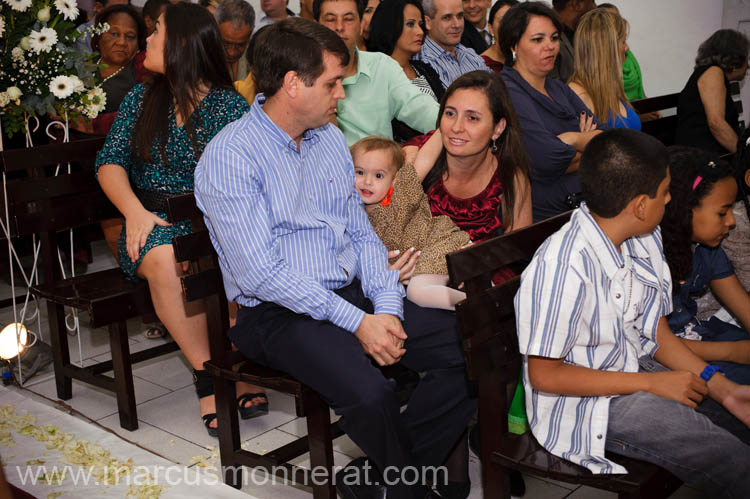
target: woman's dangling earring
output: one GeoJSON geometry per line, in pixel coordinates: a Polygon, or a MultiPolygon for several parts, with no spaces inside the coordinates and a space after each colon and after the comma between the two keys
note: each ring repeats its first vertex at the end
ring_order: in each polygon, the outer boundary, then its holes
{"type": "Polygon", "coordinates": [[[514,63],[516,60],[516,52],[514,51],[512,51],[512,59],[514,63]]]}
{"type": "Polygon", "coordinates": [[[494,138],[493,137],[492,142],[491,150],[493,154],[497,153],[498,149],[496,141],[497,141],[497,138],[494,138]]]}

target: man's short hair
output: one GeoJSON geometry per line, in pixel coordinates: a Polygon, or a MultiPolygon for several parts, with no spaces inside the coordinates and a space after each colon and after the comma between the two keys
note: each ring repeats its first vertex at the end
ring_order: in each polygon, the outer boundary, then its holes
{"type": "Polygon", "coordinates": [[[351,1],[355,3],[357,7],[357,11],[361,21],[366,5],[366,0],[314,0],[312,10],[313,8],[313,16],[316,21],[320,21],[320,17],[321,7],[324,2],[331,1],[351,1]]]}
{"type": "Polygon", "coordinates": [[[244,24],[254,28],[255,24],[255,15],[254,8],[246,0],[223,0],[216,9],[215,17],[217,24],[221,25],[226,22],[231,22],[235,28],[240,29],[244,24]]]}
{"type": "Polygon", "coordinates": [[[425,16],[429,17],[433,20],[437,12],[437,8],[435,4],[434,0],[423,0],[422,5],[424,12],[425,16]]]}
{"type": "Polygon", "coordinates": [[[350,147],[352,158],[359,152],[371,152],[381,150],[386,152],[390,155],[391,163],[394,172],[398,171],[403,166],[404,160],[404,155],[402,147],[396,142],[384,137],[370,136],[359,140],[350,147]]]}
{"type": "Polygon", "coordinates": [[[638,195],[645,194],[652,198],[656,196],[660,184],[666,176],[669,163],[669,157],[667,149],[658,139],[638,131],[627,129],[612,129],[599,134],[590,141],[581,156],[578,174],[583,196],[591,212],[605,218],[613,218],[623,211],[629,202],[638,195]]]}
{"type": "Polygon", "coordinates": [[[254,47],[252,59],[252,72],[257,92],[262,93],[267,97],[271,97],[281,88],[285,75],[290,71],[295,71],[307,86],[312,86],[324,70],[324,51],[339,57],[342,65],[346,66],[349,62],[349,52],[342,39],[333,31],[315,22],[297,17],[290,17],[272,25],[254,47]]]}

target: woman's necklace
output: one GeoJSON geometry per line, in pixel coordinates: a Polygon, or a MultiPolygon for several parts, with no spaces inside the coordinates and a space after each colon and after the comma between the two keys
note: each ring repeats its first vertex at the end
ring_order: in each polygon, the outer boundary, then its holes
{"type": "MultiPolygon", "coordinates": [[[[122,71],[125,67],[125,65],[123,65],[113,73],[110,75],[104,78],[103,77],[102,84],[114,77],[122,71]]],[[[99,61],[96,63],[99,64],[101,63],[101,59],[100,58],[99,61]]]]}

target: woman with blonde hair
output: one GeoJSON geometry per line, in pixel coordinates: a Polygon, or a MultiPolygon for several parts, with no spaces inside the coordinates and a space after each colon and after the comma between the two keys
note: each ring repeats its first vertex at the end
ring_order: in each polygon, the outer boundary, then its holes
{"type": "Polygon", "coordinates": [[[628,33],[628,22],[620,16],[604,9],[594,9],[583,16],[576,30],[574,46],[575,62],[569,85],[600,121],[613,128],[622,128],[641,129],[641,121],[625,95],[622,76],[622,63],[625,58],[628,47],[626,40],[628,33]]]}

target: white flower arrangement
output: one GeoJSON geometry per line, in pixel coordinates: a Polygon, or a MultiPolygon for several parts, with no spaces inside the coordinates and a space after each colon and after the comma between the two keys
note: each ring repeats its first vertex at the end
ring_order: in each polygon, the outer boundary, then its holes
{"type": "Polygon", "coordinates": [[[61,13],[66,20],[71,21],[75,21],[79,14],[79,10],[74,0],[55,0],[54,4],[56,9],[61,13]]]}
{"type": "Polygon", "coordinates": [[[0,44],[3,48],[0,54],[0,91],[0,112],[2,116],[3,132],[9,136],[23,129],[25,121],[31,116],[56,115],[71,118],[82,115],[93,119],[103,110],[106,96],[97,83],[95,55],[82,53],[74,47],[75,40],[82,35],[100,34],[110,28],[106,24],[95,26],[82,33],[77,30],[74,22],[80,13],[75,0],[0,0],[0,44]]]}
{"type": "Polygon", "coordinates": [[[54,29],[48,28],[43,28],[39,31],[31,31],[29,37],[31,50],[37,53],[46,52],[50,52],[57,42],[57,33],[54,29]]]}

